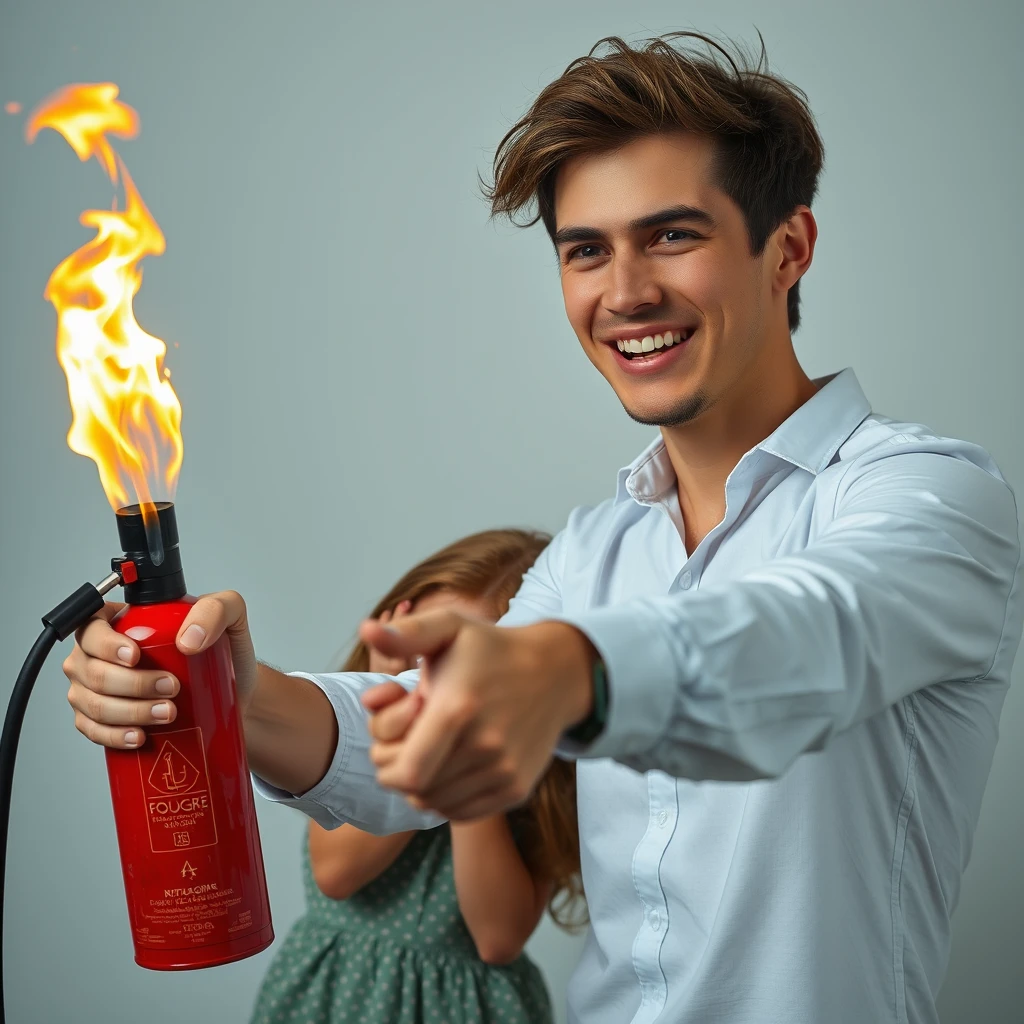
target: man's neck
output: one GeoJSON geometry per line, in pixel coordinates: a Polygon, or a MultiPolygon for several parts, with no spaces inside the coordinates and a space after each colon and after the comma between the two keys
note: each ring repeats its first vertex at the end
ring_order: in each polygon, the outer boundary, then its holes
{"type": "Polygon", "coordinates": [[[800,366],[791,350],[792,357],[775,366],[770,374],[755,372],[748,375],[749,384],[737,387],[696,420],[686,424],[660,429],[677,478],[679,499],[685,530],[686,549],[690,554],[704,537],[725,515],[725,482],[744,454],[766,438],[816,392],[816,387],[800,366]]]}

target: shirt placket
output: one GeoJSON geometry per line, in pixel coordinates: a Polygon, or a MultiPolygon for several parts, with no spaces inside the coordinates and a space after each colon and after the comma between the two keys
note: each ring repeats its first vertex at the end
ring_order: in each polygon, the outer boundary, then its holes
{"type": "Polygon", "coordinates": [[[661,952],[670,925],[669,910],[660,875],[661,864],[677,822],[678,814],[677,790],[675,780],[660,772],[650,772],[646,775],[649,803],[649,818],[647,830],[634,852],[633,865],[633,880],[642,908],[642,921],[633,945],[633,965],[641,990],[641,1003],[632,1024],[650,1024],[658,1018],[667,1001],[667,979],[661,964],[661,952]]]}
{"type": "MultiPolygon", "coordinates": [[[[630,1024],[655,1024],[668,1002],[668,981],[661,962],[661,955],[670,924],[668,904],[661,881],[661,865],[678,820],[678,790],[676,780],[661,772],[646,772],[649,804],[648,828],[633,854],[633,879],[642,910],[641,924],[633,944],[632,956],[634,969],[641,991],[641,1003],[630,1024]]],[[[711,544],[732,524],[743,504],[742,490],[750,465],[740,465],[731,476],[726,488],[726,507],[723,519],[687,557],[679,534],[683,564],[669,585],[669,592],[687,591],[698,587],[711,544]]],[[[633,494],[634,500],[658,508],[672,524],[674,530],[680,531],[672,510],[665,501],[633,494]]]]}

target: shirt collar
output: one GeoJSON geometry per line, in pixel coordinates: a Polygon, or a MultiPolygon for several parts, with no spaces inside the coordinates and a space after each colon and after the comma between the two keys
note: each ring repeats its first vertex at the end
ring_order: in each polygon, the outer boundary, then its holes
{"type": "MultiPolygon", "coordinates": [[[[836,374],[815,380],[818,391],[755,448],[781,459],[814,475],[826,468],[840,447],[872,411],[852,368],[847,368],[836,374]]],[[[658,500],[676,480],[663,441],[659,435],[632,463],[618,471],[615,503],[630,499],[646,503],[658,500]]]]}
{"type": "Polygon", "coordinates": [[[789,417],[767,438],[755,447],[816,475],[827,467],[838,450],[871,412],[871,407],[852,369],[847,368],[836,374],[815,380],[818,391],[789,417]]]}

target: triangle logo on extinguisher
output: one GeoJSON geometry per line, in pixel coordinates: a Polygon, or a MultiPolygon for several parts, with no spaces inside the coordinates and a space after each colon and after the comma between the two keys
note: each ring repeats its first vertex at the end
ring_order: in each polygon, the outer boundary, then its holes
{"type": "Polygon", "coordinates": [[[171,795],[188,792],[201,777],[200,771],[169,741],[165,741],[159,751],[148,781],[157,790],[171,795]]]}

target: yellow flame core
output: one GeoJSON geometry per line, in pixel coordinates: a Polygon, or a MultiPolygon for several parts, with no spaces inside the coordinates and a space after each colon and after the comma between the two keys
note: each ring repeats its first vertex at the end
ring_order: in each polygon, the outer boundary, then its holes
{"type": "Polygon", "coordinates": [[[112,182],[123,181],[125,210],[86,210],[79,222],[97,232],[93,238],[53,269],[44,294],[57,311],[57,355],[67,379],[73,418],[67,441],[72,450],[95,460],[106,496],[115,510],[135,500],[146,507],[157,498],[172,498],[183,456],[180,404],[163,367],[166,344],[142,329],[134,317],[133,300],[142,283],[141,259],[164,252],[165,237],[145,205],[123,163],[106,138],[109,133],[130,139],[139,133],[138,113],[119,100],[116,84],[70,85],[46,100],[30,117],[25,134],[31,143],[42,128],[53,128],[65,138],[83,162],[95,156],[112,182]]]}

